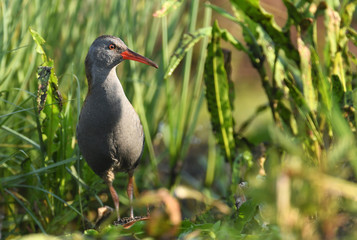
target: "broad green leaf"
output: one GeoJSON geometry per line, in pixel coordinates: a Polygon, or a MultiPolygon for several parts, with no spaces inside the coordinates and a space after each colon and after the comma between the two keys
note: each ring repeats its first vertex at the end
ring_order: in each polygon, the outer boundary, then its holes
{"type": "Polygon", "coordinates": [[[249,55],[249,50],[238,40],[227,30],[225,29],[220,29],[221,38],[230,43],[238,50],[242,50],[243,51],[249,55]]]}
{"type": "Polygon", "coordinates": [[[42,56],[43,61],[46,61],[47,57],[43,48],[42,49],[42,45],[46,42],[45,41],[39,33],[34,30],[30,27],[29,30],[34,41],[35,41],[36,45],[36,49],[37,53],[41,54],[42,56]]]}
{"type": "Polygon", "coordinates": [[[49,61],[44,63],[42,67],[41,65],[38,70],[38,93],[37,97],[38,107],[39,114],[43,109],[43,111],[40,115],[41,121],[43,138],[46,145],[46,151],[48,159],[52,158],[52,153],[60,146],[54,142],[56,133],[60,126],[60,114],[62,107],[62,99],[61,95],[58,90],[58,80],[54,72],[53,64],[54,66],[53,60],[50,59],[49,61]]]}
{"type": "Polygon", "coordinates": [[[195,33],[191,34],[184,34],[184,35],[176,50],[173,55],[170,59],[168,67],[166,72],[164,78],[167,78],[172,75],[173,72],[179,64],[188,50],[190,50],[198,41],[204,37],[212,35],[211,34],[211,27],[206,27],[208,28],[202,28],[196,31],[195,33]]]}
{"type": "Polygon", "coordinates": [[[224,56],[220,44],[221,34],[217,22],[215,22],[212,28],[212,39],[208,46],[208,53],[205,65],[205,73],[204,77],[206,86],[206,97],[209,111],[211,115],[211,122],[217,141],[225,153],[226,157],[232,165],[235,151],[235,144],[233,132],[233,128],[232,109],[230,105],[229,94],[229,87],[227,75],[224,65],[224,56]]]}
{"type": "MultiPolygon", "coordinates": [[[[47,157],[50,158],[52,157],[52,153],[60,146],[54,142],[55,137],[56,133],[60,126],[60,118],[61,118],[60,114],[62,106],[62,100],[58,90],[57,77],[52,69],[50,77],[47,95],[46,104],[43,111],[45,115],[42,124],[42,131],[45,136],[44,138],[46,143],[46,147],[47,157]]],[[[47,64],[49,65],[53,65],[53,62],[47,64]]]]}
{"type": "Polygon", "coordinates": [[[220,228],[222,224],[221,221],[216,221],[218,222],[214,223],[213,227],[212,225],[212,230],[215,232],[219,231],[220,228]]]}
{"type": "Polygon", "coordinates": [[[353,1],[344,6],[341,12],[342,12],[341,17],[342,18],[341,25],[346,27],[350,26],[352,21],[356,6],[357,2],[356,0],[353,0],[353,1]]]}
{"type": "MultiPolygon", "coordinates": [[[[250,56],[252,56],[247,48],[238,40],[227,30],[225,29],[220,29],[221,33],[221,37],[226,41],[232,44],[237,50],[241,50],[243,51],[250,56]]],[[[229,14],[226,10],[211,4],[206,4],[206,6],[210,7],[221,15],[234,22],[240,25],[244,28],[244,24],[237,19],[233,16],[229,14]]]]}
{"type": "MultiPolygon", "coordinates": [[[[298,28],[298,31],[304,32],[311,26],[314,21],[313,17],[314,11],[317,12],[321,9],[319,9],[320,6],[316,8],[312,8],[307,4],[302,7],[300,5],[298,8],[299,3],[298,2],[295,6],[292,1],[288,0],[283,0],[284,4],[288,11],[288,18],[287,22],[284,27],[284,29],[288,30],[291,26],[292,24],[298,28]]],[[[312,36],[307,36],[310,37],[312,36]]]]}
{"type": "Polygon", "coordinates": [[[334,74],[338,76],[345,91],[347,90],[347,86],[343,60],[341,49],[342,46],[346,45],[347,39],[346,34],[341,34],[341,32],[344,28],[341,29],[341,18],[338,12],[333,10],[332,8],[326,8],[325,27],[327,28],[326,43],[325,52],[324,53],[327,64],[331,70],[330,74],[334,74]]]}
{"type": "Polygon", "coordinates": [[[221,37],[226,41],[232,44],[236,49],[244,51],[250,58],[251,61],[254,67],[262,63],[262,58],[260,52],[260,48],[255,40],[257,25],[243,14],[244,16],[239,17],[240,12],[238,10],[237,14],[238,16],[236,17],[233,16],[225,10],[221,8],[211,4],[206,5],[211,8],[217,12],[224,17],[240,25],[243,30],[243,34],[244,38],[248,45],[250,49],[248,49],[228,31],[225,29],[220,30],[221,32],[221,37]],[[243,23],[243,19],[245,20],[243,23]]]}
{"type": "Polygon", "coordinates": [[[62,106],[62,98],[60,93],[58,89],[58,80],[55,74],[54,67],[54,63],[52,59],[47,59],[46,55],[41,45],[45,43],[45,40],[36,32],[30,28],[31,34],[38,47],[38,52],[42,55],[44,63],[38,69],[37,77],[38,83],[38,96],[37,94],[38,112],[40,113],[40,117],[42,128],[42,139],[44,140],[46,149],[46,159],[51,159],[54,151],[59,148],[59,145],[54,142],[55,136],[56,138],[56,133],[60,126],[60,122],[62,106]]]}
{"type": "Polygon", "coordinates": [[[342,54],[342,52],[338,51],[340,52],[337,52],[333,61],[333,68],[331,73],[338,76],[340,80],[343,87],[343,90],[346,91],[347,89],[346,85],[345,66],[342,54]]]}
{"type": "MultiPolygon", "coordinates": [[[[298,25],[302,22],[303,18],[303,15],[299,13],[297,9],[291,1],[287,0],[283,0],[283,2],[286,8],[287,8],[288,14],[288,19],[289,23],[292,21],[294,25],[298,25]]],[[[291,24],[287,25],[289,26],[291,24]]]]}
{"type": "Polygon", "coordinates": [[[248,17],[258,25],[264,29],[271,38],[278,48],[280,48],[284,50],[287,56],[288,56],[296,62],[300,61],[298,53],[295,48],[292,44],[290,40],[290,36],[289,31],[283,32],[273,19],[273,15],[266,12],[260,5],[259,0],[231,0],[230,2],[235,9],[241,13],[238,14],[243,14],[248,17]]]}
{"type": "Polygon", "coordinates": [[[247,200],[249,201],[244,202],[238,211],[238,216],[235,221],[235,226],[237,229],[237,230],[241,232],[246,224],[251,221],[255,214],[256,214],[258,205],[255,201],[251,200],[247,200]]]}
{"type": "MultiPolygon", "coordinates": [[[[273,73],[273,79],[274,83],[277,87],[282,88],[283,86],[283,81],[286,77],[286,72],[282,63],[282,60],[280,56],[283,51],[281,50],[279,51],[271,40],[269,36],[260,28],[256,29],[258,35],[256,41],[256,42],[261,48],[262,52],[259,51],[258,54],[260,55],[264,53],[264,57],[273,73]]],[[[256,50],[259,47],[255,47],[256,50]]],[[[263,56],[259,58],[263,59],[263,56]]]]}
{"type": "Polygon", "coordinates": [[[30,27],[29,30],[32,36],[32,37],[36,44],[36,51],[40,54],[45,54],[44,50],[43,50],[42,46],[45,42],[45,41],[39,33],[38,33],[30,27]]]}

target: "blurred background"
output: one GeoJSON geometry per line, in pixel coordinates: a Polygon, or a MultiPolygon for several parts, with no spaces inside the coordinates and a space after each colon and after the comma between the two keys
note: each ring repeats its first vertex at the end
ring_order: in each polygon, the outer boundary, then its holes
{"type": "MultiPolygon", "coordinates": [[[[117,72],[128,98],[138,113],[143,123],[146,144],[142,161],[135,173],[137,193],[166,187],[173,194],[176,186],[186,186],[204,194],[207,199],[221,201],[234,209],[234,200],[226,198],[231,193],[232,173],[223,152],[217,147],[205,96],[204,67],[209,36],[204,36],[195,42],[194,46],[183,53],[184,36],[188,37],[199,29],[211,26],[217,20],[221,29],[226,29],[239,41],[244,42],[244,37],[240,26],[207,5],[212,4],[234,16],[231,1],[190,1],[134,0],[130,1],[98,0],[79,1],[67,0],[44,1],[40,0],[1,0],[0,5],[1,12],[0,43],[0,219],[4,239],[29,233],[42,232],[61,234],[90,228],[97,218],[97,208],[104,205],[113,206],[111,198],[103,181],[92,172],[80,155],[75,136],[75,131],[80,109],[87,91],[87,85],[84,69],[84,60],[90,45],[100,35],[107,34],[120,37],[130,49],[155,61],[159,66],[158,70],[133,62],[124,62],[117,67],[117,72]],[[43,46],[47,57],[54,61],[53,69],[58,79],[58,90],[62,96],[62,107],[52,119],[46,111],[37,113],[37,68],[44,63],[44,59],[36,50],[36,44],[30,33],[30,27],[46,40],[43,46]],[[168,76],[175,56],[184,57],[168,76]]],[[[274,120],[269,109],[258,113],[257,108],[268,105],[268,99],[259,74],[246,53],[238,50],[229,42],[221,41],[221,46],[231,52],[231,78],[235,97],[232,106],[235,132],[239,132],[239,136],[255,146],[273,140],[269,132],[274,125],[274,120]],[[250,121],[244,131],[238,131],[246,121],[250,121]]],[[[282,0],[260,0],[261,7],[271,14],[278,27],[283,28],[288,19],[288,12],[282,0]]],[[[200,218],[198,214],[210,208],[196,200],[180,200],[183,218],[209,222],[213,214],[200,218]]],[[[236,182],[241,182],[251,169],[254,179],[259,169],[254,158],[255,150],[245,152],[244,148],[238,157],[247,159],[236,182]]],[[[317,53],[324,56],[326,30],[324,16],[316,16],[317,53]]],[[[115,184],[122,206],[128,205],[126,194],[126,175],[119,173],[115,184]]],[[[290,39],[297,49],[297,30],[291,25],[290,39]]],[[[276,191],[273,182],[262,196],[270,200],[269,191],[276,191]]],[[[351,40],[348,44],[350,53],[355,56],[357,50],[351,40]]],[[[141,205],[135,212],[139,215],[146,214],[146,208],[141,205]]],[[[356,29],[355,17],[350,28],[356,29]]],[[[325,1],[334,6],[339,4],[334,1],[325,1]]],[[[267,75],[271,78],[272,72],[268,66],[267,75]]],[[[298,6],[300,1],[291,1],[298,6]]],[[[356,70],[355,64],[350,68],[356,70]]]]}

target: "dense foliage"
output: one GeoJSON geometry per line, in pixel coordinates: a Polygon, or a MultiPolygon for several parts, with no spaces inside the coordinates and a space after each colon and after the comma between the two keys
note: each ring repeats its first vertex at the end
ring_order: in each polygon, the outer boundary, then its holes
{"type": "MultiPolygon", "coordinates": [[[[356,98],[356,57],[357,33],[353,26],[356,1],[348,0],[338,1],[282,0],[288,16],[283,27],[277,25],[272,14],[266,11],[258,0],[231,0],[226,9],[196,0],[192,1],[105,1],[45,1],[5,0],[0,3],[2,23],[0,30],[2,40],[0,65],[0,238],[9,239],[33,233],[29,238],[38,239],[46,234],[56,235],[55,239],[89,239],[129,237],[139,238],[222,239],[356,239],[357,204],[356,98]],[[112,204],[105,185],[101,179],[92,172],[80,155],[76,142],[75,130],[81,103],[86,93],[83,59],[92,41],[100,34],[120,35],[130,48],[158,62],[160,67],[157,72],[133,62],[120,64],[118,73],[126,92],[142,121],[146,144],[143,159],[135,174],[138,195],[134,203],[136,215],[146,215],[146,204],[151,207],[151,220],[136,223],[128,229],[107,222],[95,227],[98,207],[112,204]],[[220,47],[223,42],[244,54],[258,74],[268,102],[256,107],[255,114],[238,124],[233,113],[237,96],[233,89],[240,83],[231,76],[231,71],[238,63],[231,61],[232,51],[220,47]],[[246,131],[262,113],[267,111],[270,115],[265,127],[268,137],[253,139],[246,131]],[[202,121],[210,122],[211,127],[203,137],[195,136],[202,121]],[[226,29],[220,27],[223,20],[230,21],[230,27],[226,29]],[[217,18],[211,21],[212,11],[217,18]],[[242,32],[237,36],[236,28],[242,32]]],[[[125,175],[118,174],[115,184],[123,207],[129,204],[125,193],[125,175]]],[[[122,208],[125,216],[128,209],[122,208]]]]}

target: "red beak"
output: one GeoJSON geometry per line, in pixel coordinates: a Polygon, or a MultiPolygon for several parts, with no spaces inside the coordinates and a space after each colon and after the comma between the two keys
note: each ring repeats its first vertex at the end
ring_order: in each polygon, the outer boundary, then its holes
{"type": "Polygon", "coordinates": [[[121,56],[126,60],[132,60],[136,61],[152,66],[156,68],[158,68],[158,65],[156,63],[149,59],[145,57],[140,55],[129,49],[121,53],[121,56]]]}

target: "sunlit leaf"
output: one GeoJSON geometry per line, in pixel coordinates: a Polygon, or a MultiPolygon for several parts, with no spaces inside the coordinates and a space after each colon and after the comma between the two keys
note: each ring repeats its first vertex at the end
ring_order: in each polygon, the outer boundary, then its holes
{"type": "Polygon", "coordinates": [[[309,47],[307,47],[300,37],[299,39],[298,37],[298,49],[300,56],[301,62],[300,66],[301,66],[302,79],[303,87],[303,94],[308,105],[311,111],[316,111],[318,104],[316,91],[312,80],[312,75],[311,70],[312,72],[311,61],[311,53],[309,47]]]}
{"type": "Polygon", "coordinates": [[[282,48],[285,51],[286,55],[293,59],[294,61],[299,62],[299,57],[298,53],[295,48],[292,44],[290,40],[289,32],[283,32],[280,28],[275,22],[272,15],[266,12],[260,5],[260,0],[231,0],[232,6],[243,14],[247,16],[252,20],[262,26],[263,28],[271,38],[277,45],[278,48],[282,48]]]}
{"type": "Polygon", "coordinates": [[[352,1],[344,6],[341,16],[342,19],[341,24],[344,26],[350,26],[351,22],[353,18],[354,12],[355,14],[356,4],[357,3],[356,1],[352,1]]]}
{"type": "Polygon", "coordinates": [[[164,78],[167,78],[172,75],[172,74],[179,64],[187,52],[189,50],[200,40],[204,37],[210,36],[211,32],[211,27],[206,27],[208,28],[202,28],[191,34],[184,34],[178,46],[173,55],[170,59],[168,67],[164,78]]]}
{"type": "Polygon", "coordinates": [[[229,86],[227,74],[224,65],[224,59],[222,50],[220,46],[220,42],[221,36],[217,22],[216,21],[212,29],[212,38],[210,43],[208,46],[208,53],[205,65],[205,71],[206,97],[209,111],[211,115],[211,122],[217,141],[225,153],[226,156],[231,164],[233,160],[235,151],[235,143],[233,133],[233,127],[232,110],[229,97],[229,86]]]}
{"type": "Polygon", "coordinates": [[[45,41],[39,33],[34,30],[30,27],[29,30],[34,41],[35,41],[36,45],[36,49],[37,53],[41,54],[42,56],[43,61],[46,61],[46,57],[47,58],[44,50],[42,46],[45,42],[45,41]]]}
{"type": "Polygon", "coordinates": [[[162,5],[161,9],[156,11],[153,15],[155,17],[160,18],[167,15],[169,12],[174,10],[179,7],[182,3],[182,0],[166,0],[162,5]]]}

